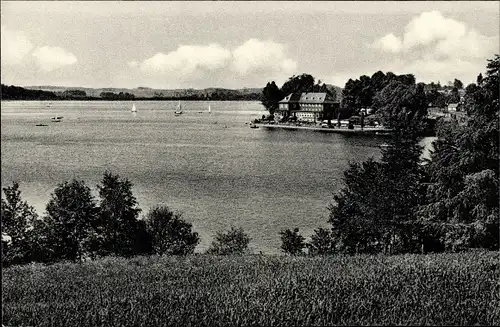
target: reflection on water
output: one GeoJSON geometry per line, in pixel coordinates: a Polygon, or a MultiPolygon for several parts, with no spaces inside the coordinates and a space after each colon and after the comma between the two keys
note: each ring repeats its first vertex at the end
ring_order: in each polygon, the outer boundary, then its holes
{"type": "Polygon", "coordinates": [[[183,115],[175,116],[177,101],[154,101],[136,102],[137,113],[130,113],[132,103],[127,101],[105,102],[92,101],[52,102],[50,108],[43,102],[3,101],[1,118],[2,181],[6,184],[14,180],[19,181],[25,198],[41,214],[50,194],[58,183],[75,178],[83,180],[94,190],[106,169],[130,179],[134,185],[134,192],[145,214],[152,206],[165,204],[184,213],[184,218],[192,223],[202,238],[198,251],[208,246],[215,232],[232,226],[244,228],[251,236],[253,249],[269,253],[278,253],[280,244],[279,233],[284,228],[299,227],[306,236],[315,228],[327,225],[327,206],[332,200],[332,195],[340,189],[342,174],[350,161],[360,161],[371,157],[380,158],[379,144],[384,141],[376,138],[284,130],[250,129],[247,123],[265,113],[258,102],[211,102],[211,115],[206,112],[207,102],[183,102],[183,115]],[[62,122],[44,127],[36,127],[36,123],[45,122],[55,115],[65,116],[62,122]]]}

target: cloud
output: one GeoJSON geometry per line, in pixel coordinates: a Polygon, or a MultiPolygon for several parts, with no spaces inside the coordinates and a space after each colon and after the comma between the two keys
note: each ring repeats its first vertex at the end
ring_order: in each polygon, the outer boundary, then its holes
{"type": "Polygon", "coordinates": [[[296,62],[286,57],[285,52],[285,45],[271,41],[261,41],[257,39],[250,39],[233,51],[233,59],[232,68],[237,72],[243,75],[250,73],[269,70],[277,72],[292,73],[296,70],[297,66],[296,62]]]}
{"type": "Polygon", "coordinates": [[[400,51],[402,47],[402,43],[401,40],[392,33],[390,33],[374,42],[373,47],[379,49],[390,52],[396,53],[400,51]]]}
{"type": "Polygon", "coordinates": [[[19,31],[13,31],[8,29],[2,25],[1,28],[1,61],[2,65],[16,65],[21,63],[26,55],[34,48],[33,44],[30,42],[23,32],[19,31]]]}
{"type": "Polygon", "coordinates": [[[231,52],[217,44],[211,44],[207,46],[193,45],[182,45],[176,50],[166,54],[160,52],[142,62],[139,66],[141,70],[145,72],[166,73],[177,73],[183,76],[194,73],[198,70],[214,70],[225,66],[227,62],[231,57],[231,52]]]}
{"type": "Polygon", "coordinates": [[[407,53],[419,51],[428,55],[433,54],[438,57],[457,57],[484,58],[493,54],[498,47],[498,36],[494,37],[490,37],[482,35],[474,29],[467,27],[465,23],[449,18],[444,17],[440,12],[435,11],[421,13],[419,16],[413,18],[406,26],[402,38],[397,37],[394,33],[390,33],[376,40],[371,46],[387,52],[400,53],[407,53]]]}
{"type": "Polygon", "coordinates": [[[394,54],[386,63],[381,63],[380,68],[384,67],[395,73],[413,73],[419,81],[438,81],[451,80],[455,78],[462,78],[468,81],[474,81],[476,75],[483,70],[487,59],[491,57],[494,53],[498,52],[499,36],[486,36],[469,27],[465,23],[443,16],[439,11],[433,11],[422,13],[412,19],[405,27],[401,37],[394,32],[375,40],[369,47],[394,54]]]}
{"type": "Polygon", "coordinates": [[[43,46],[36,49],[32,54],[36,59],[39,66],[42,70],[48,72],[57,69],[61,67],[76,64],[77,60],[76,56],[73,54],[60,47],[43,46]]]}
{"type": "Polygon", "coordinates": [[[205,78],[209,78],[211,83],[229,85],[237,78],[244,82],[252,85],[263,78],[272,78],[278,80],[296,72],[297,62],[286,55],[286,48],[284,44],[271,41],[263,41],[253,38],[234,48],[227,48],[215,43],[207,45],[181,45],[173,51],[167,53],[159,52],[147,59],[130,61],[126,64],[131,68],[130,74],[135,74],[135,79],[140,79],[148,75],[150,84],[155,79],[162,78],[165,85],[174,80],[177,84],[197,85],[205,78]]]}

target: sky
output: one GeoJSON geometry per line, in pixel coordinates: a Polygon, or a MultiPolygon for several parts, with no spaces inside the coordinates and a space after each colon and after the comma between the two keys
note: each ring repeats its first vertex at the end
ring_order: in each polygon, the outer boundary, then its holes
{"type": "Polygon", "coordinates": [[[147,87],[167,89],[221,87],[229,88],[260,87],[273,80],[279,85],[293,75],[308,73],[325,83],[343,87],[348,79],[372,74],[379,70],[400,74],[413,73],[419,82],[440,82],[444,84],[457,78],[468,84],[475,81],[478,74],[485,71],[487,60],[499,52],[500,1],[481,2],[451,1],[442,2],[338,1],[299,2],[269,1],[194,1],[168,2],[138,1],[5,1],[1,0],[1,80],[4,84],[24,86],[45,85],[101,88],[106,87],[128,88],[147,87]]]}

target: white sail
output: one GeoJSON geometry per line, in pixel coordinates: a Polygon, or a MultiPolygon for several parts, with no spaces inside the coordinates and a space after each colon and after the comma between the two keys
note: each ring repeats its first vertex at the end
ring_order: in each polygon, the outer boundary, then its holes
{"type": "Polygon", "coordinates": [[[208,110],[209,114],[211,112],[211,108],[209,103],[208,110]]]}
{"type": "Polygon", "coordinates": [[[135,102],[132,107],[131,112],[136,112],[137,110],[135,104],[135,102]]]}
{"type": "Polygon", "coordinates": [[[178,104],[178,108],[175,112],[176,116],[177,115],[184,113],[182,112],[182,108],[180,100],[179,100],[178,104]]]}

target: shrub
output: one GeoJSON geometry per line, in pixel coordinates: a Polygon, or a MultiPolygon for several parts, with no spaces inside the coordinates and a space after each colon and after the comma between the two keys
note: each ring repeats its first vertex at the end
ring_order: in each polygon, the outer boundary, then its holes
{"type": "Polygon", "coordinates": [[[334,248],[333,239],[331,234],[328,230],[323,228],[320,228],[314,231],[316,232],[311,237],[311,241],[307,245],[310,254],[316,255],[320,255],[331,254],[334,252],[334,248]]]}
{"type": "Polygon", "coordinates": [[[305,240],[303,236],[299,234],[299,228],[294,228],[293,232],[289,229],[280,232],[282,243],[281,247],[284,252],[292,255],[296,255],[300,254],[305,246],[304,240],[305,240]]]}
{"type": "Polygon", "coordinates": [[[181,255],[192,254],[196,246],[200,240],[198,234],[192,231],[192,224],[188,223],[181,219],[181,214],[173,212],[168,206],[159,206],[150,210],[146,217],[146,223],[147,229],[151,238],[153,252],[156,254],[181,255]]]}
{"type": "Polygon", "coordinates": [[[244,254],[247,250],[250,239],[248,235],[244,232],[242,228],[237,228],[231,227],[231,229],[224,233],[220,231],[216,233],[215,239],[212,243],[210,247],[207,251],[208,254],[225,255],[237,254],[238,255],[244,254]]]}

